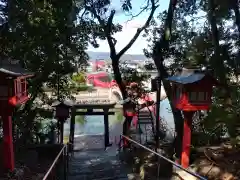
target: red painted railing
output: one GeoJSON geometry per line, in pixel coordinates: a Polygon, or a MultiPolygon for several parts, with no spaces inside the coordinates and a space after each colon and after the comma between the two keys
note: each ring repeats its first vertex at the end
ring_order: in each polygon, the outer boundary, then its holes
{"type": "Polygon", "coordinates": [[[21,79],[16,79],[14,82],[14,94],[16,103],[19,104],[23,103],[28,100],[27,86],[27,82],[25,78],[19,78],[21,79]]]}

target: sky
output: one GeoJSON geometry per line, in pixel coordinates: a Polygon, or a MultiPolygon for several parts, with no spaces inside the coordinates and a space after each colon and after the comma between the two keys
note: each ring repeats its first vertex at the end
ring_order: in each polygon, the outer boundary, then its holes
{"type": "MultiPolygon", "coordinates": [[[[136,31],[138,27],[139,27],[146,21],[148,17],[149,11],[143,13],[139,16],[130,21],[131,17],[125,14],[121,11],[120,0],[114,0],[118,2],[119,3],[114,4],[113,7],[116,11],[116,16],[115,14],[114,22],[120,23],[123,27],[122,31],[115,34],[114,37],[117,40],[116,49],[119,52],[129,41],[132,38],[136,31]]],[[[147,47],[148,43],[145,38],[143,38],[141,34],[133,45],[127,52],[129,54],[143,54],[143,49],[147,47]]],[[[100,48],[93,48],[90,44],[88,49],[89,51],[102,52],[109,52],[109,48],[108,44],[105,40],[103,41],[98,41],[100,46],[98,47],[100,48]]],[[[139,8],[143,7],[146,0],[132,0],[133,6],[133,14],[137,14],[142,10],[139,8]]],[[[167,10],[169,2],[169,0],[160,0],[160,7],[158,7],[157,11],[156,9],[155,16],[159,14],[158,13],[162,11],[167,10]]]]}

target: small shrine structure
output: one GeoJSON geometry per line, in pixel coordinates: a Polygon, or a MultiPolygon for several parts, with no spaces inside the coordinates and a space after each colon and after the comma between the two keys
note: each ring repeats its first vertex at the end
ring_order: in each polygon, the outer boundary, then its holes
{"type": "Polygon", "coordinates": [[[182,144],[181,165],[186,169],[189,165],[190,149],[191,143],[191,137],[192,119],[195,112],[199,110],[207,110],[210,108],[212,95],[213,86],[218,84],[217,80],[212,77],[209,72],[205,72],[197,70],[191,69],[182,69],[178,75],[173,76],[166,79],[172,83],[172,87],[173,91],[172,90],[173,103],[176,108],[182,111],[184,116],[184,126],[182,144]]]}
{"type": "Polygon", "coordinates": [[[22,68],[17,60],[5,59],[1,58],[0,61],[0,112],[1,120],[3,124],[3,152],[4,156],[3,161],[4,171],[13,171],[15,167],[14,158],[13,142],[12,127],[12,116],[15,106],[23,104],[29,99],[27,91],[27,78],[31,77],[34,75],[22,68]]]}

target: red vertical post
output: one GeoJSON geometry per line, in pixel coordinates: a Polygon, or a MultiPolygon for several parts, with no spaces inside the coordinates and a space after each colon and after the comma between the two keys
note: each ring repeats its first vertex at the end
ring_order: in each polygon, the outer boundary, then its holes
{"type": "Polygon", "coordinates": [[[188,168],[189,166],[190,155],[191,139],[191,134],[192,120],[192,116],[193,118],[194,111],[183,111],[184,117],[184,130],[183,134],[182,149],[181,160],[181,164],[184,168],[188,168]]]}
{"type": "Polygon", "coordinates": [[[27,81],[28,80],[24,79],[24,96],[27,96],[27,81]]]}
{"type": "Polygon", "coordinates": [[[15,167],[14,166],[14,154],[13,145],[12,128],[12,117],[10,115],[4,114],[2,115],[3,125],[3,152],[4,158],[4,169],[7,170],[13,171],[15,167]]]}

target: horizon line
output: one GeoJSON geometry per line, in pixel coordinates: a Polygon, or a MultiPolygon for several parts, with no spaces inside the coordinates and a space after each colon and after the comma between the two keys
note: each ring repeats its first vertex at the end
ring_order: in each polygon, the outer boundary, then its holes
{"type": "MultiPolygon", "coordinates": [[[[101,51],[96,51],[88,50],[85,52],[89,52],[100,53],[109,53],[111,52],[101,51]]],[[[145,56],[145,54],[144,53],[140,54],[139,52],[139,54],[135,53],[134,54],[130,53],[126,53],[122,55],[141,55],[145,56]]]]}

